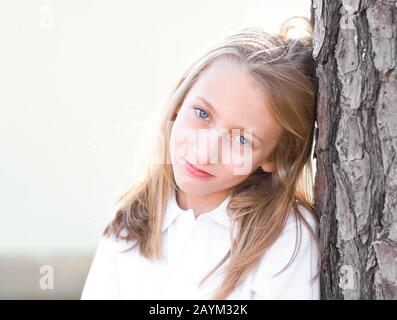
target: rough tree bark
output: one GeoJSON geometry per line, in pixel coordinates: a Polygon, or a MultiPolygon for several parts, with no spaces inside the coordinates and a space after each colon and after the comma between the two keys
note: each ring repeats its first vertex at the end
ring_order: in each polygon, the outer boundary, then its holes
{"type": "Polygon", "coordinates": [[[323,261],[321,277],[321,299],[397,299],[397,169],[396,162],[397,140],[397,87],[396,48],[397,30],[396,26],[397,0],[374,1],[364,0],[312,0],[311,16],[314,27],[314,46],[313,55],[316,61],[317,101],[317,115],[316,143],[314,153],[317,165],[315,210],[320,220],[320,239],[323,261]]]}

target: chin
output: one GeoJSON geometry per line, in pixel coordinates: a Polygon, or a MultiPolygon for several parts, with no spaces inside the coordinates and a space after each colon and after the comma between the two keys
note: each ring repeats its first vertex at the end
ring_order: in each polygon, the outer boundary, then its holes
{"type": "Polygon", "coordinates": [[[176,184],[180,190],[181,190],[187,194],[194,195],[200,195],[210,193],[208,192],[212,192],[207,188],[204,189],[202,185],[196,182],[191,180],[189,182],[189,177],[188,179],[176,180],[176,184]]]}

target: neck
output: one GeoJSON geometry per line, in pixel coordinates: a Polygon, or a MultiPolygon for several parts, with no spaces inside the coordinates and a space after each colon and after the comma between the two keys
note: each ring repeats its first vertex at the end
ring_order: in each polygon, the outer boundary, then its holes
{"type": "Polygon", "coordinates": [[[229,194],[230,190],[223,191],[215,193],[199,195],[194,195],[188,194],[180,190],[176,194],[176,199],[178,204],[181,209],[186,210],[193,209],[196,219],[200,215],[204,213],[208,212],[216,208],[226,199],[229,194]]]}

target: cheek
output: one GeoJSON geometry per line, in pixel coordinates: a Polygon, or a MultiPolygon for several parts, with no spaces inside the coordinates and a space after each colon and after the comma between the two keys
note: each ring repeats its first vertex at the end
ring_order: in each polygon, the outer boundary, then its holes
{"type": "Polygon", "coordinates": [[[222,174],[219,177],[220,181],[226,186],[234,186],[245,180],[247,177],[259,167],[260,163],[259,159],[260,159],[259,155],[255,150],[252,154],[252,159],[249,163],[245,162],[244,165],[238,165],[233,163],[227,164],[222,165],[221,170],[222,174]]]}
{"type": "Polygon", "coordinates": [[[171,158],[172,163],[179,163],[182,157],[186,156],[188,150],[190,150],[196,138],[195,133],[198,128],[195,127],[194,121],[183,112],[179,112],[177,117],[174,122],[171,130],[170,143],[170,152],[171,158]]]}
{"type": "Polygon", "coordinates": [[[222,174],[218,177],[220,183],[226,187],[232,187],[240,183],[246,179],[249,175],[249,172],[244,174],[238,174],[238,169],[236,172],[236,166],[232,164],[228,164],[230,165],[223,165],[221,170],[222,174]]]}
{"type": "Polygon", "coordinates": [[[234,175],[239,176],[247,176],[253,172],[259,166],[260,152],[250,148],[245,149],[232,152],[230,158],[230,164],[227,165],[227,171],[234,175]]]}

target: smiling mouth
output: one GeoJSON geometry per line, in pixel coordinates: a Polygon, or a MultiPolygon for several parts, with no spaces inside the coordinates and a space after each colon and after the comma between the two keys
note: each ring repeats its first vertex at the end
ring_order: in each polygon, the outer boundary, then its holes
{"type": "Polygon", "coordinates": [[[213,175],[200,169],[191,164],[190,162],[183,158],[183,161],[184,159],[186,169],[188,170],[190,174],[196,177],[201,178],[207,178],[215,176],[213,175]]]}

